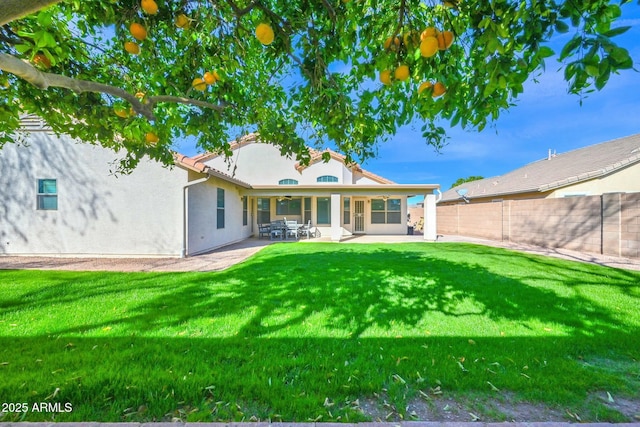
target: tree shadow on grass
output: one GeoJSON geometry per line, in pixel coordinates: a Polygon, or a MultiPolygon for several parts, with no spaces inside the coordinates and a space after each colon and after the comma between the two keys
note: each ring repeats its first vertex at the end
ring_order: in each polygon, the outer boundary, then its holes
{"type": "MultiPolygon", "coordinates": [[[[40,272],[37,279],[48,285],[0,300],[0,395],[7,401],[67,401],[75,404],[72,414],[58,414],[56,419],[84,421],[163,420],[204,412],[205,420],[262,419],[307,421],[323,415],[323,420],[358,420],[361,416],[352,403],[358,398],[384,392],[401,403],[416,393],[441,387],[448,392],[487,391],[488,383],[535,399],[551,390],[569,400],[592,390],[610,386],[638,391],[629,369],[616,373],[590,368],[586,360],[639,360],[637,341],[640,331],[636,321],[625,319],[614,302],[597,299],[584,288],[603,285],[630,307],[638,307],[639,274],[530,257],[503,250],[461,245],[444,248],[440,245],[364,246],[310,245],[269,247],[248,261],[224,272],[177,274],[103,274],[98,281],[86,281],[86,273],[40,272]],[[66,310],[90,310],[106,301],[122,309],[85,318],[83,313],[42,330],[14,332],[9,324],[16,317],[27,323],[66,310]]],[[[0,272],[5,283],[20,283],[21,272],[0,272]]],[[[26,420],[48,420],[52,415],[30,413],[26,420]]]]}
{"type": "MultiPolygon", "coordinates": [[[[481,263],[471,257],[468,251],[455,261],[417,250],[373,249],[354,248],[326,252],[272,254],[215,276],[212,283],[209,278],[195,279],[191,284],[171,291],[136,308],[139,315],[150,321],[149,327],[158,327],[154,314],[161,308],[178,324],[194,317],[214,318],[247,313],[246,321],[237,332],[242,337],[258,337],[268,335],[303,324],[318,313],[325,313],[324,333],[359,337],[371,329],[392,331],[401,325],[410,329],[423,326],[430,314],[438,314],[445,318],[470,317],[527,324],[532,322],[562,327],[567,334],[578,336],[601,336],[617,331],[631,332],[610,309],[574,289],[587,284],[602,284],[602,279],[590,270],[563,271],[564,264],[554,266],[538,261],[497,252],[503,258],[487,263],[482,251],[479,255],[481,263]],[[220,287],[223,282],[232,285],[220,287]]],[[[609,285],[628,295],[629,288],[637,288],[639,275],[620,275],[608,281],[609,285]]]]}
{"type": "Polygon", "coordinates": [[[430,316],[436,315],[444,322],[464,317],[473,325],[474,319],[523,325],[545,325],[562,330],[563,335],[594,337],[616,332],[632,333],[633,325],[626,325],[612,307],[606,306],[583,290],[584,286],[605,284],[609,289],[631,298],[635,306],[639,305],[638,291],[640,274],[522,255],[501,249],[455,245],[443,252],[442,245],[427,247],[418,244],[401,247],[385,246],[342,246],[338,252],[323,245],[300,245],[295,254],[286,246],[269,248],[249,261],[223,272],[202,274],[104,274],[98,282],[82,283],[82,273],[41,272],[43,282],[55,284],[0,302],[4,313],[52,304],[61,305],[131,295],[125,316],[105,318],[103,322],[60,325],[52,334],[83,333],[105,327],[121,326],[124,332],[145,333],[163,328],[175,328],[196,321],[214,322],[223,318],[237,318],[240,322],[231,330],[238,336],[249,338],[280,334],[291,328],[338,337],[356,337],[402,330],[412,333],[429,327],[430,316]],[[321,326],[314,319],[320,314],[323,320],[321,326]],[[136,294],[144,294],[138,304],[136,294]],[[305,329],[305,324],[312,321],[313,326],[305,329]]]}

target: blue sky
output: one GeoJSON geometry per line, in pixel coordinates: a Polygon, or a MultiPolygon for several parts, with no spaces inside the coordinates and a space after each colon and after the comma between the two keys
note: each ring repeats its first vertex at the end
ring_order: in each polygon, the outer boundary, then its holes
{"type": "MultiPolygon", "coordinates": [[[[480,132],[445,127],[449,136],[448,145],[438,153],[424,141],[420,133],[421,122],[402,128],[387,142],[378,145],[378,156],[363,163],[364,168],[401,184],[439,184],[444,192],[459,178],[477,175],[488,177],[497,176],[545,157],[550,149],[560,153],[625,136],[640,133],[640,72],[625,70],[617,75],[612,75],[606,87],[601,91],[588,94],[580,106],[580,97],[567,93],[568,84],[563,80],[563,70],[559,71],[560,63],[554,57],[546,59],[546,72],[526,84],[525,92],[516,102],[516,106],[504,112],[498,120],[480,132]]],[[[615,39],[629,50],[636,69],[640,71],[640,7],[632,2],[623,6],[623,18],[613,27],[632,26],[630,30],[615,39]]],[[[557,53],[573,34],[571,31],[551,39],[550,45],[557,53]]],[[[196,154],[193,146],[185,142],[177,149],[187,155],[196,154]]]]}

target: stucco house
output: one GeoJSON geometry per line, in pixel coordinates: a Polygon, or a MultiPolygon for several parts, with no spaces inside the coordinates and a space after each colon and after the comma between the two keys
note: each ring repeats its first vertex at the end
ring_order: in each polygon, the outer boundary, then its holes
{"type": "Polygon", "coordinates": [[[341,155],[329,151],[330,161],[322,162],[322,153],[311,150],[312,161],[306,166],[281,155],[278,148],[260,141],[256,135],[250,135],[232,144],[233,155],[228,159],[208,153],[194,158],[176,154],[174,168],[166,168],[153,161],[142,161],[131,174],[116,176],[111,172],[116,155],[110,150],[53,134],[36,119],[25,122],[27,137],[23,144],[7,144],[0,152],[0,255],[115,256],[149,256],[182,257],[205,252],[258,235],[258,224],[285,218],[311,224],[324,236],[336,242],[351,234],[407,234],[407,197],[424,194],[425,240],[436,240],[436,184],[397,184],[354,165],[347,165],[341,155]]]}
{"type": "Polygon", "coordinates": [[[631,193],[640,192],[640,134],[638,134],[589,146],[564,153],[558,154],[549,149],[547,157],[531,163],[500,176],[465,183],[444,192],[439,202],[440,206],[462,203],[480,203],[507,200],[514,200],[602,195],[608,193],[631,193]]]}

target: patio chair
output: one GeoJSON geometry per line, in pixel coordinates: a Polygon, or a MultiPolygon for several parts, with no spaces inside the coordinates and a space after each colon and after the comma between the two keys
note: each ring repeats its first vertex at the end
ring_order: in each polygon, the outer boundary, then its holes
{"type": "Polygon", "coordinates": [[[311,220],[308,220],[307,224],[306,225],[304,224],[299,227],[297,231],[298,237],[299,238],[306,235],[307,239],[310,239],[312,234],[311,233],[311,220]]]}
{"type": "Polygon", "coordinates": [[[259,239],[263,237],[270,237],[271,233],[271,228],[270,224],[263,224],[259,223],[258,226],[259,235],[258,237],[259,239]]]}
{"type": "Polygon", "coordinates": [[[291,238],[293,239],[297,239],[298,237],[298,230],[300,226],[297,222],[298,221],[285,221],[286,230],[285,231],[285,238],[287,239],[291,238]]]}
{"type": "Polygon", "coordinates": [[[278,239],[282,240],[284,236],[284,232],[286,228],[285,224],[281,221],[273,221],[270,226],[270,239],[273,240],[278,239]]]}

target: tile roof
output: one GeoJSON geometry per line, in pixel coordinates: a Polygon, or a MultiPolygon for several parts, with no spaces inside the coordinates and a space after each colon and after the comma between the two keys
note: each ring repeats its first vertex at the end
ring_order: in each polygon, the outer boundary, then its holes
{"type": "Polygon", "coordinates": [[[500,176],[485,179],[462,184],[443,193],[442,201],[455,201],[461,198],[455,191],[464,188],[468,190],[466,196],[471,199],[476,198],[491,197],[530,192],[545,192],[610,174],[624,167],[640,162],[640,134],[637,134],[551,156],[534,162],[500,176]]]}
{"type": "Polygon", "coordinates": [[[251,185],[243,181],[237,179],[227,174],[216,169],[212,168],[201,161],[175,152],[174,157],[174,162],[177,166],[200,173],[207,174],[238,185],[245,188],[251,188],[251,185]]]}
{"type": "MultiPolygon", "coordinates": [[[[233,151],[246,145],[259,142],[259,137],[257,133],[250,133],[233,141],[229,143],[229,149],[233,151]]],[[[193,159],[200,161],[207,161],[222,155],[222,153],[206,152],[193,157],[193,159]]]]}

